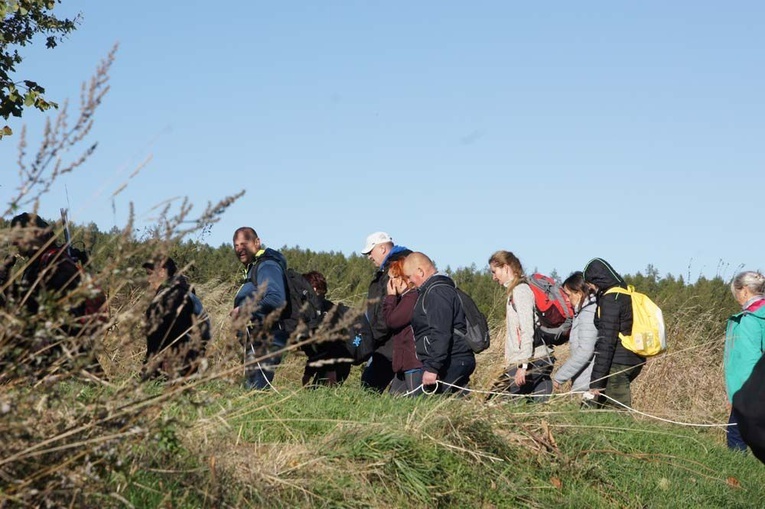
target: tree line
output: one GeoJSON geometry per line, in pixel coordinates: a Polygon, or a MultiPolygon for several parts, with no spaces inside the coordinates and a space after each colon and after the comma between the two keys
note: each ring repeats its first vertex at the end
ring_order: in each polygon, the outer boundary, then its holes
{"type": "MultiPolygon", "coordinates": [[[[639,291],[648,295],[661,307],[668,322],[678,312],[711,314],[715,319],[704,321],[711,324],[709,334],[723,333],[725,320],[739,309],[730,294],[729,283],[718,275],[711,278],[703,276],[690,283],[682,276],[666,275],[662,277],[654,266],[648,264],[645,271],[624,275],[625,280],[639,291]]],[[[98,272],[109,267],[117,280],[126,270],[136,270],[158,249],[159,241],[151,232],[127,231],[116,228],[102,232],[95,223],[71,226],[72,244],[90,254],[92,271],[98,272]]],[[[284,254],[290,267],[303,272],[315,270],[325,274],[329,289],[328,297],[332,300],[358,306],[362,305],[375,269],[367,258],[355,253],[348,255],[338,252],[318,252],[307,248],[282,246],[279,250],[284,254]]],[[[242,266],[233,253],[232,246],[227,243],[214,247],[200,240],[172,241],[163,247],[195,285],[230,285],[234,294],[242,276],[242,266]]],[[[504,289],[492,280],[487,266],[480,267],[474,264],[469,267],[449,268],[444,269],[464,291],[471,295],[492,326],[499,326],[504,321],[504,289]]],[[[138,289],[131,284],[121,290],[127,292],[138,289]]],[[[0,220],[2,228],[9,227],[6,220],[0,220]]],[[[556,270],[551,277],[560,278],[556,270]]]]}

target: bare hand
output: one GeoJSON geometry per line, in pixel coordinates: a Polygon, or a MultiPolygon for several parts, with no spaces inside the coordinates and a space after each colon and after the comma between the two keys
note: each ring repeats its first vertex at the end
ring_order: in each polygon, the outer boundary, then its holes
{"type": "Polygon", "coordinates": [[[526,372],[527,370],[523,368],[518,368],[516,371],[514,379],[516,385],[520,387],[526,383],[526,372]]]}
{"type": "Polygon", "coordinates": [[[589,392],[596,397],[601,395],[602,391],[602,389],[590,389],[589,392]]]}
{"type": "Polygon", "coordinates": [[[241,307],[237,306],[229,314],[231,318],[235,319],[239,316],[240,308],[241,307]]]}
{"type": "Polygon", "coordinates": [[[428,372],[430,371],[424,371],[422,379],[422,383],[424,386],[428,386],[436,384],[438,377],[436,373],[428,372]]]}
{"type": "Polygon", "coordinates": [[[389,278],[387,285],[387,295],[397,295],[397,289],[394,278],[389,278]]]}
{"type": "Polygon", "coordinates": [[[560,389],[561,385],[561,384],[554,380],[552,381],[554,389],[560,389]]]}

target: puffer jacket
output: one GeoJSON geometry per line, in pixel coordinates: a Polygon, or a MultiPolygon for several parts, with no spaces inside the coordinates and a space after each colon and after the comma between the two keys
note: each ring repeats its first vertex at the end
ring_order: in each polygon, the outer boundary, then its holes
{"type": "Polygon", "coordinates": [[[553,379],[560,384],[572,380],[572,391],[586,391],[589,387],[593,365],[594,351],[598,336],[598,331],[594,323],[597,305],[595,296],[589,296],[575,316],[572,324],[569,338],[570,356],[564,365],[554,374],[553,379]]]}
{"type": "Polygon", "coordinates": [[[628,350],[622,346],[619,334],[630,335],[632,331],[633,318],[632,311],[632,301],[630,295],[614,293],[604,294],[609,289],[615,287],[627,288],[626,284],[622,277],[603,259],[595,258],[586,265],[584,275],[586,281],[597,286],[597,308],[595,320],[595,324],[598,330],[598,336],[595,346],[595,356],[590,386],[591,389],[604,389],[607,385],[609,371],[613,363],[631,366],[641,365],[645,362],[644,358],[628,350]]]}

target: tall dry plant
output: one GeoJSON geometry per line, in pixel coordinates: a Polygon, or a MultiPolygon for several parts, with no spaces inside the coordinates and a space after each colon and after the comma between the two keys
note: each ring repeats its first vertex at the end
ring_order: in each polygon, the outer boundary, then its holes
{"type": "MultiPolygon", "coordinates": [[[[195,381],[167,386],[163,391],[142,384],[138,378],[145,343],[143,316],[151,296],[146,287],[141,263],[153,257],[164,256],[185,237],[209,227],[241,196],[242,192],[208,205],[196,216],[189,201],[167,203],[158,208],[156,228],[140,242],[134,237],[134,213],[131,205],[129,220],[120,235],[112,236],[108,263],[97,272],[86,266],[67,282],[68,292],[48,292],[42,283],[46,269],[41,270],[39,279],[25,282],[25,270],[38,263],[46,247],[60,244],[63,226],[57,223],[44,232],[27,227],[0,232],[1,245],[22,244],[50,234],[49,240],[28,259],[21,260],[12,252],[4,253],[7,260],[17,261],[0,282],[0,317],[0,385],[0,508],[9,505],[51,506],[104,506],[103,494],[120,502],[120,493],[108,493],[113,476],[127,468],[147,468],[172,456],[173,448],[151,448],[158,439],[172,446],[172,431],[158,416],[166,402],[218,374],[199,375],[195,381]],[[107,294],[108,319],[82,325],[71,312],[100,290],[107,294]],[[72,390],[85,391],[92,395],[79,404],[67,393],[72,390]]],[[[19,145],[19,184],[3,215],[17,214],[23,208],[36,213],[42,200],[59,177],[83,167],[97,146],[87,140],[95,115],[109,88],[109,71],[114,60],[116,46],[97,68],[93,78],[83,88],[79,114],[72,122],[65,104],[53,121],[47,121],[39,150],[28,158],[26,131],[22,130],[19,145]],[[73,152],[78,154],[69,160],[66,155],[73,152]]]]}

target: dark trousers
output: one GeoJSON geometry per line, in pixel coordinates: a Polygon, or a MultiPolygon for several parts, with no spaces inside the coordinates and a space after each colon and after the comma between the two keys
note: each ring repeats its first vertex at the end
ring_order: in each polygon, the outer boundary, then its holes
{"type": "Polygon", "coordinates": [[[361,383],[362,387],[374,390],[382,394],[394,378],[394,374],[391,360],[378,352],[374,352],[367,364],[361,376],[361,383]]]}
{"type": "Polygon", "coordinates": [[[626,407],[631,407],[631,382],[639,375],[643,368],[644,364],[633,366],[613,363],[610,369],[605,393],[608,397],[621,403],[621,405],[610,400],[606,400],[606,404],[610,404],[619,409],[626,410],[626,407]]]}
{"type": "Polygon", "coordinates": [[[273,387],[272,383],[274,379],[275,371],[282,359],[282,353],[276,353],[284,348],[288,338],[288,333],[277,329],[274,333],[270,343],[260,342],[251,342],[246,345],[245,362],[245,388],[251,390],[260,390],[269,389],[273,387]],[[255,360],[269,355],[262,361],[256,362],[255,360]]]}
{"type": "Polygon", "coordinates": [[[328,386],[341,385],[348,378],[351,368],[351,364],[346,362],[340,362],[332,363],[330,359],[330,363],[317,366],[317,362],[308,361],[305,366],[302,381],[303,386],[328,386]]]}
{"type": "MultiPolygon", "coordinates": [[[[515,384],[515,376],[518,369],[516,366],[512,368],[502,375],[492,388],[491,392],[505,392],[512,395],[527,395],[526,401],[530,403],[535,402],[546,402],[552,393],[553,387],[551,376],[555,359],[554,357],[548,357],[543,359],[537,359],[529,363],[526,372],[526,380],[524,384],[520,386],[515,384]]],[[[495,395],[490,394],[487,398],[488,399],[495,395]]]]}
{"type": "Polygon", "coordinates": [[[403,372],[396,373],[392,382],[390,390],[391,394],[411,396],[417,396],[423,394],[422,382],[423,370],[421,369],[416,369],[403,372]]]}
{"type": "Polygon", "coordinates": [[[738,422],[740,418],[736,410],[732,408],[728,423],[729,425],[726,429],[726,439],[727,445],[730,450],[742,452],[747,451],[747,445],[744,440],[739,429],[738,422]]]}
{"type": "Polygon", "coordinates": [[[469,385],[470,377],[474,372],[476,365],[474,357],[464,357],[450,360],[449,364],[443,369],[438,378],[440,382],[437,386],[437,393],[442,394],[454,394],[460,396],[465,396],[469,393],[466,390],[469,385]]]}

